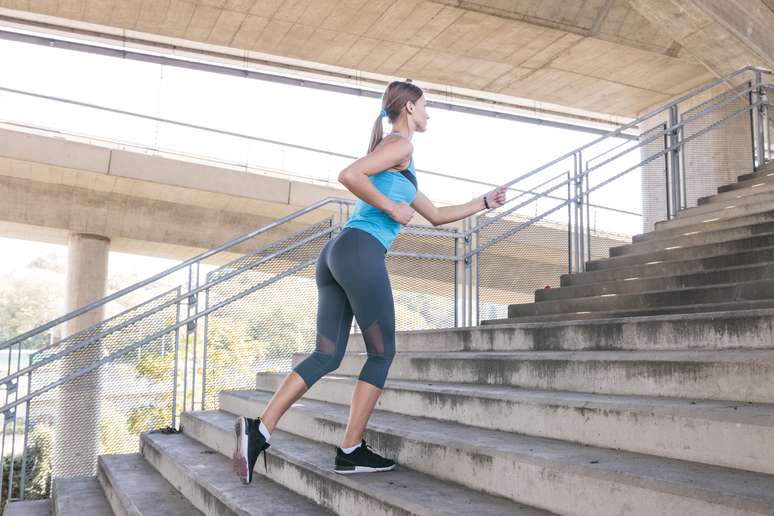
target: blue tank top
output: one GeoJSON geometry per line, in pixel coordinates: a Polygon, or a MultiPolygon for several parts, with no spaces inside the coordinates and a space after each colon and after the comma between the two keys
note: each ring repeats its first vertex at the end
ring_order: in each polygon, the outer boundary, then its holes
{"type": "MultiPolygon", "coordinates": [[[[386,252],[399,232],[401,224],[396,221],[385,212],[358,198],[355,205],[355,209],[342,228],[351,227],[362,229],[375,237],[384,247],[386,252]]],[[[371,183],[384,195],[397,203],[404,201],[410,204],[415,198],[417,191],[417,181],[412,157],[407,169],[398,172],[386,170],[368,177],[371,183]]]]}

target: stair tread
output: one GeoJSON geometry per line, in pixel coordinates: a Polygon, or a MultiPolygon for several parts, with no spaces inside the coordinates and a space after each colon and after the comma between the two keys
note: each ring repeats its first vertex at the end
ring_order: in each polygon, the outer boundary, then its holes
{"type": "Polygon", "coordinates": [[[20,501],[14,501],[7,503],[2,516],[49,516],[52,514],[50,501],[48,498],[44,500],[20,501]]]}
{"type": "MultiPolygon", "coordinates": [[[[735,422],[770,427],[774,428],[774,404],[730,402],[647,396],[616,395],[588,393],[572,391],[537,389],[500,385],[443,382],[429,382],[387,379],[384,389],[435,393],[541,405],[636,412],[647,414],[677,415],[711,420],[735,422]]],[[[323,378],[329,381],[355,383],[355,377],[328,374],[323,378]]],[[[257,374],[267,376],[284,377],[285,373],[266,372],[257,374]]]]}
{"type": "Polygon", "coordinates": [[[697,231],[702,232],[711,232],[728,230],[742,228],[754,224],[771,222],[774,218],[774,210],[770,210],[761,213],[736,215],[725,220],[720,220],[713,223],[698,223],[675,227],[665,227],[659,226],[648,232],[632,236],[632,243],[652,242],[679,237],[683,233],[688,233],[697,231]]]}
{"type": "Polygon", "coordinates": [[[172,514],[183,516],[200,516],[204,514],[198,510],[168,482],[138,453],[128,454],[103,455],[98,458],[100,468],[107,473],[111,486],[115,491],[123,508],[127,513],[146,516],[164,516],[172,514]]]}
{"type": "MultiPolygon", "coordinates": [[[[672,279],[676,280],[699,276],[716,274],[722,272],[751,271],[757,269],[765,269],[774,265],[774,262],[762,262],[755,264],[747,264],[720,268],[706,269],[700,271],[657,276],[635,277],[619,280],[602,281],[593,283],[553,287],[550,289],[539,289],[535,292],[545,291],[578,288],[605,288],[610,287],[631,281],[634,282],[654,282],[672,279]]],[[[662,292],[665,290],[638,290],[636,294],[641,294],[657,292],[662,292]]],[[[702,287],[723,285],[728,283],[718,283],[714,284],[700,286],[702,287]]],[[[573,299],[571,298],[560,298],[558,299],[548,299],[544,301],[552,301],[562,299],[573,299]]],[[[684,287],[685,288],[698,288],[698,286],[684,287]]],[[[730,284],[743,283],[741,282],[735,282],[730,284]]],[[[635,294],[633,293],[628,293],[624,295],[635,294]]],[[[588,297],[596,297],[594,296],[585,296],[588,297]]]]}
{"type": "Polygon", "coordinates": [[[54,508],[52,512],[58,516],[79,516],[85,514],[97,516],[113,516],[113,512],[101,486],[96,477],[58,477],[53,479],[52,486],[52,503],[54,508]]]}
{"type": "MultiPolygon", "coordinates": [[[[472,427],[458,423],[374,410],[370,418],[368,431],[384,433],[392,439],[409,439],[435,446],[456,448],[487,461],[505,457],[538,465],[561,465],[574,473],[611,481],[711,500],[715,503],[741,503],[756,510],[774,508],[774,476],[709,465],[576,444],[565,441],[472,427]]],[[[339,425],[346,425],[350,407],[320,401],[305,399],[303,403],[295,404],[291,410],[307,412],[318,421],[334,421],[339,425]]],[[[271,398],[271,393],[256,391],[241,391],[226,394],[265,405],[271,398]]],[[[283,436],[275,442],[280,448],[283,436]]],[[[206,419],[212,415],[199,415],[206,419]]]]}
{"type": "MultiPolygon", "coordinates": [[[[212,449],[184,434],[143,433],[141,437],[144,446],[152,446],[155,451],[165,454],[186,472],[187,476],[213,496],[224,502],[229,508],[242,514],[257,515],[333,514],[327,509],[275,482],[255,475],[250,485],[244,485],[233,473],[231,460],[212,449]]],[[[233,418],[228,424],[227,432],[233,436],[233,418]]]]}
{"type": "MultiPolygon", "coordinates": [[[[463,514],[546,515],[551,513],[518,504],[504,498],[486,494],[412,470],[398,464],[394,470],[377,474],[341,475],[333,472],[333,463],[335,455],[334,445],[319,442],[275,428],[272,434],[272,447],[267,450],[271,454],[298,465],[338,484],[345,485],[391,505],[419,514],[458,515],[461,510],[463,514]]],[[[205,411],[187,414],[223,431],[231,433],[235,416],[224,411],[205,411]]],[[[271,467],[267,474],[271,478],[271,467]]]]}
{"type": "MultiPolygon", "coordinates": [[[[527,361],[533,360],[584,361],[676,362],[698,362],[757,363],[763,361],[774,361],[774,348],[770,349],[740,350],[670,350],[648,351],[611,351],[603,350],[557,351],[463,351],[399,352],[396,357],[400,356],[409,359],[424,359],[431,358],[441,360],[447,359],[462,360],[504,360],[527,361]]],[[[367,356],[367,352],[346,352],[344,356],[367,356]]],[[[307,356],[311,353],[297,352],[296,356],[307,356]]]]}
{"type": "MultiPolygon", "coordinates": [[[[682,245],[668,246],[663,249],[649,250],[637,253],[631,253],[587,261],[588,264],[611,263],[624,260],[629,261],[636,258],[642,258],[661,253],[668,253],[672,251],[676,251],[695,250],[714,246],[731,245],[757,239],[763,239],[774,236],[774,232],[765,233],[748,236],[715,242],[692,245],[682,245]]],[[[675,261],[688,261],[728,255],[728,251],[725,252],[692,258],[687,258],[680,260],[658,260],[662,262],[675,261]]],[[[762,245],[759,247],[752,247],[735,250],[735,254],[748,251],[757,250],[774,247],[770,245],[762,245]]],[[[646,264],[637,262],[640,266],[646,264]]]]}
{"type": "Polygon", "coordinates": [[[623,309],[592,311],[584,311],[556,313],[541,315],[524,315],[487,320],[481,324],[511,324],[532,323],[536,324],[560,320],[574,321],[585,320],[603,320],[642,317],[655,317],[673,315],[709,313],[720,313],[746,311],[752,312],[774,308],[774,299],[758,301],[738,301],[726,303],[710,303],[704,304],[664,306],[632,309],[623,309]]]}
{"type": "MultiPolygon", "coordinates": [[[[733,287],[754,286],[759,286],[763,283],[774,285],[774,279],[770,280],[756,280],[741,282],[718,283],[714,284],[687,287],[676,289],[667,289],[644,291],[633,293],[622,293],[600,294],[596,295],[544,300],[527,303],[512,303],[508,306],[519,306],[540,305],[552,303],[583,301],[614,297],[619,298],[628,297],[635,298],[645,296],[651,296],[680,293],[699,291],[708,291],[712,289],[725,289],[733,287]]],[[[750,301],[759,301],[762,299],[750,299],[750,301]]],[[[567,288],[565,287],[556,287],[559,288],[567,288]]]]}

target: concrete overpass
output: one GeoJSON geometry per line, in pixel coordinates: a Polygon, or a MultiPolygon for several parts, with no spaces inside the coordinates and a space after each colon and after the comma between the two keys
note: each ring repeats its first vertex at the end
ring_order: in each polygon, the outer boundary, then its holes
{"type": "MultiPolygon", "coordinates": [[[[268,170],[241,170],[221,164],[200,162],[145,152],[116,144],[112,146],[78,142],[76,137],[55,137],[42,131],[26,130],[8,126],[0,128],[0,197],[8,201],[0,204],[0,235],[4,236],[66,244],[76,235],[97,235],[105,238],[97,255],[110,250],[183,260],[276,220],[326,197],[338,197],[355,200],[355,196],[338,183],[310,182],[290,177],[281,177],[268,170]]],[[[567,267],[567,230],[557,224],[542,222],[516,239],[517,244],[493,249],[486,269],[482,270],[482,288],[502,289],[502,276],[487,272],[495,269],[526,278],[526,270],[538,268],[547,271],[545,275],[523,284],[517,295],[531,297],[534,288],[542,287],[548,276],[559,276],[567,267]]],[[[330,210],[316,210],[240,248],[239,252],[246,252],[337,213],[339,208],[332,206],[330,210]]],[[[451,241],[440,242],[437,237],[416,237],[407,251],[444,255],[452,254],[451,241]]],[[[428,279],[428,286],[420,286],[424,271],[415,264],[395,264],[394,276],[405,276],[414,289],[432,292],[434,283],[428,279]]],[[[594,246],[602,256],[609,246],[622,242],[623,236],[595,235],[594,246]]],[[[526,219],[514,216],[497,230],[502,231],[526,219]]],[[[417,213],[411,224],[431,225],[417,213]]],[[[218,263],[233,259],[233,255],[221,254],[218,263]]],[[[459,221],[438,228],[462,228],[459,221]]],[[[500,297],[512,296],[517,293],[507,288],[500,297]]]]}

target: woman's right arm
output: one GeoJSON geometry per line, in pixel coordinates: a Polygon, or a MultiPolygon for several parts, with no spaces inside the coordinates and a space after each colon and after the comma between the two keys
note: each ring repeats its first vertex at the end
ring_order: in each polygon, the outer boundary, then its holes
{"type": "Polygon", "coordinates": [[[406,203],[397,203],[380,192],[371,182],[368,177],[383,171],[405,160],[410,156],[413,150],[413,145],[406,139],[400,138],[393,141],[381,143],[370,153],[354,162],[341,171],[338,177],[338,181],[359,198],[371,205],[383,211],[399,222],[406,224],[413,214],[413,209],[406,203]]]}

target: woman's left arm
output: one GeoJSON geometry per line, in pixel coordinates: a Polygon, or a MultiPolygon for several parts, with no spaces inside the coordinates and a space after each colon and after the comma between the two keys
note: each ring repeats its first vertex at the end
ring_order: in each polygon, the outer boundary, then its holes
{"type": "MultiPolygon", "coordinates": [[[[436,207],[421,191],[417,191],[415,198],[410,205],[417,212],[427,220],[434,226],[436,226],[459,220],[476,213],[483,209],[487,209],[484,203],[484,196],[479,196],[466,203],[462,204],[440,207],[436,207]]],[[[505,202],[505,192],[508,187],[500,186],[486,194],[487,203],[490,209],[502,206],[505,202]]]]}

